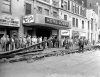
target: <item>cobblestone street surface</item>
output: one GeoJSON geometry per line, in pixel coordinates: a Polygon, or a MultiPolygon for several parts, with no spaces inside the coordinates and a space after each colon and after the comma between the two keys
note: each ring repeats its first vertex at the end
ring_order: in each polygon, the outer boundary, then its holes
{"type": "Polygon", "coordinates": [[[83,53],[78,53],[70,54],[62,56],[55,56],[49,57],[39,60],[35,61],[31,63],[27,63],[27,61],[20,62],[10,63],[1,63],[0,66],[0,77],[100,77],[100,51],[98,50],[94,51],[87,51],[83,53]]]}

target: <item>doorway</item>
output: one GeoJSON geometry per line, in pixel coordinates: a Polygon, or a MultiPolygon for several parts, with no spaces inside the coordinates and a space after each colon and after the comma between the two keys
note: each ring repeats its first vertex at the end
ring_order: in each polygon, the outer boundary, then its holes
{"type": "Polygon", "coordinates": [[[43,27],[45,28],[40,27],[36,29],[36,35],[37,37],[41,37],[42,35],[43,39],[45,37],[49,38],[52,32],[53,31],[49,28],[43,27]]]}

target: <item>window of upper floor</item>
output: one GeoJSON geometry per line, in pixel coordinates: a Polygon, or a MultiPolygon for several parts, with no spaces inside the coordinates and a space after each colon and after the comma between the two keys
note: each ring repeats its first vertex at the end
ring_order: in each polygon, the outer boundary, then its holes
{"type": "Polygon", "coordinates": [[[93,30],[93,18],[91,18],[91,30],[93,30]]]}
{"type": "Polygon", "coordinates": [[[40,14],[42,14],[43,10],[43,8],[39,6],[37,6],[37,12],[40,14]]]}
{"type": "Polygon", "coordinates": [[[86,17],[86,9],[81,6],[80,9],[80,15],[86,17]]]}
{"type": "Polygon", "coordinates": [[[97,27],[98,28],[96,23],[95,26],[95,31],[97,31],[97,27]]]}
{"type": "Polygon", "coordinates": [[[57,0],[52,0],[52,5],[58,7],[59,5],[59,1],[57,0]]]}
{"type": "Polygon", "coordinates": [[[67,15],[64,15],[64,20],[67,20],[67,15]]]}
{"type": "Polygon", "coordinates": [[[88,31],[90,28],[90,22],[88,20],[88,31]]]}
{"type": "Polygon", "coordinates": [[[65,10],[67,10],[67,2],[64,1],[63,3],[63,7],[61,7],[65,10]]]}
{"type": "Polygon", "coordinates": [[[45,15],[49,16],[49,9],[45,9],[45,15]]]}
{"type": "Polygon", "coordinates": [[[78,19],[76,17],[76,27],[78,27],[78,19]]]}
{"type": "Polygon", "coordinates": [[[84,15],[82,16],[86,17],[86,9],[84,9],[84,15]]]}
{"type": "Polygon", "coordinates": [[[89,6],[91,7],[91,5],[92,7],[91,2],[89,6]]]}
{"type": "Polygon", "coordinates": [[[75,4],[75,12],[77,15],[77,4],[75,4]]]}
{"type": "Polygon", "coordinates": [[[2,11],[3,13],[7,13],[11,14],[11,0],[3,0],[2,5],[2,11]]]}
{"type": "Polygon", "coordinates": [[[77,13],[79,14],[79,7],[78,5],[77,13]]]}
{"type": "Polygon", "coordinates": [[[80,5],[80,15],[82,15],[82,7],[80,5]]]}
{"type": "Polygon", "coordinates": [[[32,5],[29,3],[25,3],[25,13],[26,15],[31,14],[32,10],[31,9],[32,5]]]}
{"type": "Polygon", "coordinates": [[[58,15],[56,11],[53,11],[53,17],[58,17],[58,15]]]}
{"type": "Polygon", "coordinates": [[[72,24],[74,28],[75,26],[75,18],[73,17],[72,20],[72,24]]]}
{"type": "Polygon", "coordinates": [[[84,6],[84,1],[82,0],[82,6],[84,6]]]}
{"type": "Polygon", "coordinates": [[[82,19],[82,29],[84,29],[84,21],[82,19]]]}
{"type": "Polygon", "coordinates": [[[70,0],[68,0],[68,9],[70,12],[70,0]]]}
{"type": "Polygon", "coordinates": [[[72,7],[72,12],[75,13],[75,4],[73,2],[72,7]]]}

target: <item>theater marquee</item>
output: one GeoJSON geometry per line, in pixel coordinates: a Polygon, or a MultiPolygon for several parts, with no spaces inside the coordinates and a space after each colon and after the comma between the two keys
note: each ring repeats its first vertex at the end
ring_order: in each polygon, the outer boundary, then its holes
{"type": "Polygon", "coordinates": [[[45,17],[45,23],[57,25],[69,27],[69,22],[67,22],[62,20],[52,19],[54,18],[45,17]]]}

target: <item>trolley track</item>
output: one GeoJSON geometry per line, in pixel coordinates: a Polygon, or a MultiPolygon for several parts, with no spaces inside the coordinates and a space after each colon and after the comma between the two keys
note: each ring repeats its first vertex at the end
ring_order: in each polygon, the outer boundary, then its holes
{"type": "MultiPolygon", "coordinates": [[[[15,50],[17,51],[7,53],[3,53],[2,56],[0,53],[0,58],[2,59],[3,58],[8,59],[8,60],[10,63],[22,61],[26,61],[33,60],[33,61],[42,59],[46,57],[57,56],[61,56],[69,54],[78,53],[79,53],[79,50],[77,49],[69,49],[56,51],[52,51],[47,53],[41,52],[45,49],[34,49],[34,47],[39,45],[45,42],[51,41],[49,40],[43,42],[39,44],[37,44],[26,48],[20,49],[15,50]]],[[[84,52],[88,50],[89,50],[89,51],[94,49],[95,50],[100,49],[100,46],[89,46],[91,47],[86,47],[84,50],[84,52]]]]}

